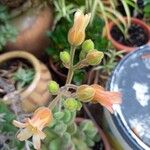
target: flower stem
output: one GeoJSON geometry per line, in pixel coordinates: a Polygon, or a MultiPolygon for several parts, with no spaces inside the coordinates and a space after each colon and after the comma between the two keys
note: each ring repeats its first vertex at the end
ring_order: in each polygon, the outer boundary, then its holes
{"type": "Polygon", "coordinates": [[[62,94],[58,95],[49,103],[48,108],[52,109],[50,110],[54,109],[57,104],[57,103],[60,99],[61,96],[60,95],[62,94]]]}
{"type": "Polygon", "coordinates": [[[76,48],[73,46],[71,46],[71,50],[70,53],[71,59],[70,63],[67,77],[66,84],[70,84],[72,80],[74,72],[73,64],[74,62],[74,57],[76,48]]]}
{"type": "Polygon", "coordinates": [[[53,100],[49,105],[48,107],[52,110],[53,108],[54,110],[54,108],[57,104],[61,98],[62,94],[62,92],[61,90],[66,89],[64,88],[67,87],[66,91],[67,89],[68,91],[69,87],[77,89],[75,88],[77,87],[70,84],[72,80],[74,72],[74,63],[73,65],[74,61],[74,57],[76,48],[72,46],[71,47],[70,55],[71,56],[70,60],[71,59],[70,61],[68,73],[66,83],[64,87],[61,88],[63,89],[60,90],[60,92],[53,100]]]}

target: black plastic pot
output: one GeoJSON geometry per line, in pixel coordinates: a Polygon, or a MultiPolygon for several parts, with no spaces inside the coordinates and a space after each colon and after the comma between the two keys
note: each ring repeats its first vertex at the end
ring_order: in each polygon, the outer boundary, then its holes
{"type": "Polygon", "coordinates": [[[111,115],[108,111],[105,110],[104,126],[107,132],[107,136],[108,136],[114,149],[117,150],[150,150],[150,129],[149,131],[150,125],[150,46],[143,46],[135,51],[126,55],[118,65],[114,71],[107,85],[107,89],[111,91],[120,91],[122,94],[122,99],[123,101],[121,105],[114,105],[115,114],[111,115]]]}

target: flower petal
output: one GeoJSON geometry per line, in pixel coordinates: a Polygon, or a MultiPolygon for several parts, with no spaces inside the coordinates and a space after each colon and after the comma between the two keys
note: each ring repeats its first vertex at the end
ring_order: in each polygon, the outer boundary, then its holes
{"type": "Polygon", "coordinates": [[[19,128],[25,128],[26,127],[26,123],[22,123],[18,121],[14,120],[13,121],[13,125],[19,128]]]}
{"type": "Polygon", "coordinates": [[[43,132],[39,130],[38,133],[40,137],[40,139],[42,139],[43,140],[46,136],[47,135],[43,132]]]}
{"type": "Polygon", "coordinates": [[[95,94],[93,100],[93,102],[97,102],[101,104],[101,105],[105,107],[112,113],[113,113],[113,110],[112,105],[115,104],[120,104],[122,102],[121,93],[117,92],[112,92],[106,91],[100,86],[95,84],[91,86],[95,89],[95,94]]]}
{"type": "Polygon", "coordinates": [[[91,15],[91,13],[89,13],[84,16],[85,17],[84,20],[84,30],[85,30],[90,21],[91,15]]]}
{"type": "Polygon", "coordinates": [[[78,9],[75,13],[74,18],[74,23],[76,24],[77,23],[79,18],[82,17],[83,19],[84,15],[82,11],[78,9]]]}
{"type": "Polygon", "coordinates": [[[34,133],[32,140],[33,140],[33,144],[35,149],[40,149],[41,145],[41,141],[39,140],[41,140],[40,135],[36,133],[35,135],[34,133]]]}
{"type": "Polygon", "coordinates": [[[17,136],[18,140],[23,141],[28,139],[33,135],[32,130],[28,127],[24,129],[20,131],[20,132],[17,136]]]}

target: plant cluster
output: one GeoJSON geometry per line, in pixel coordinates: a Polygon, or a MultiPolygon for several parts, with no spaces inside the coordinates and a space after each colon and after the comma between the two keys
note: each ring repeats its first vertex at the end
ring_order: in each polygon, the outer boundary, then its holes
{"type": "Polygon", "coordinates": [[[19,60],[12,60],[12,63],[10,60],[10,63],[6,64],[0,69],[1,76],[4,80],[5,79],[10,82],[15,86],[16,90],[21,91],[25,89],[33,80],[35,74],[35,70],[29,65],[24,62],[23,62],[19,60]]]}
{"type": "Polygon", "coordinates": [[[71,18],[72,14],[76,11],[77,7],[78,6],[65,0],[54,0],[53,2],[55,9],[55,25],[56,25],[58,21],[59,21],[63,18],[67,19],[67,21],[71,22],[72,19],[71,18]]]}
{"type": "Polygon", "coordinates": [[[92,69],[94,70],[99,70],[103,73],[107,75],[111,75],[111,74],[113,70],[117,64],[119,59],[123,58],[124,51],[118,51],[117,53],[115,49],[108,49],[108,51],[104,52],[105,56],[103,60],[102,59],[102,64],[103,65],[99,66],[96,67],[92,69]]]}
{"type": "MultiPolygon", "coordinates": [[[[62,104],[64,108],[60,111],[59,108],[54,107],[56,108],[53,111],[53,123],[47,128],[45,130],[46,135],[47,135],[43,143],[42,149],[47,148],[53,150],[61,150],[59,149],[65,150],[69,149],[74,150],[76,149],[77,150],[89,149],[89,147],[93,147],[95,142],[98,141],[99,141],[99,136],[98,132],[93,123],[89,120],[85,120],[80,123],[81,124],[76,124],[76,122],[74,122],[76,115],[76,113],[75,106],[69,106],[68,108],[68,102],[66,101],[70,101],[69,99],[65,101],[62,102],[65,104],[62,104]]],[[[79,101],[74,101],[76,100],[72,99],[72,103],[74,105],[73,103],[79,103],[77,107],[78,111],[81,107],[81,105],[79,101]]]]}
{"type": "Polygon", "coordinates": [[[60,52],[60,58],[64,66],[68,69],[68,73],[65,85],[61,87],[54,81],[50,81],[48,85],[49,91],[54,97],[47,107],[39,107],[33,114],[31,118],[27,118],[22,122],[24,123],[14,120],[13,123],[15,126],[21,129],[17,136],[18,140],[24,141],[32,137],[33,145],[35,149],[40,149],[41,145],[41,141],[47,136],[44,142],[51,150],[60,149],[59,145],[63,149],[69,149],[73,150],[90,149],[98,139],[98,132],[93,123],[89,121],[77,122],[75,118],[76,118],[76,114],[81,108],[83,104],[87,102],[96,103],[100,103],[101,105],[106,107],[109,111],[113,113],[112,105],[115,103],[121,103],[121,95],[117,92],[113,92],[105,91],[104,88],[99,85],[94,84],[92,85],[83,85],[79,86],[71,84],[72,80],[75,70],[77,70],[90,65],[93,66],[97,65],[101,62],[104,55],[103,52],[96,50],[93,41],[89,39],[85,41],[85,30],[90,20],[91,14],[84,15],[79,9],[75,14],[74,19],[74,24],[70,29],[68,33],[68,40],[71,48],[69,52],[67,51],[60,52]],[[81,48],[78,62],[75,61],[76,50],[80,48],[81,45],[81,48]],[[44,129],[46,130],[46,134],[44,133],[44,129]]]}
{"type": "Polygon", "coordinates": [[[0,35],[1,33],[0,40],[0,50],[1,52],[3,48],[7,42],[11,40],[12,41],[14,41],[17,34],[17,32],[16,28],[11,25],[10,26],[9,20],[10,18],[7,8],[1,5],[0,6],[0,35]]]}
{"type": "Polygon", "coordinates": [[[133,0],[119,0],[121,1],[113,0],[108,0],[108,1],[106,4],[105,1],[100,1],[96,0],[93,2],[95,3],[90,6],[92,8],[93,12],[93,19],[95,15],[95,13],[98,13],[101,19],[102,17],[105,23],[106,27],[105,29],[107,33],[109,29],[108,24],[109,20],[110,20],[115,23],[126,39],[127,37],[128,39],[128,31],[131,25],[131,15],[129,7],[130,6],[134,8],[139,11],[138,7],[135,1],[133,0]],[[126,16],[126,20],[124,17],[122,13],[117,10],[117,5],[118,7],[119,3],[121,3],[124,9],[126,16]]]}
{"type": "Polygon", "coordinates": [[[23,148],[23,146],[24,144],[14,138],[15,132],[17,131],[17,127],[16,129],[12,124],[12,122],[15,118],[16,120],[16,117],[13,112],[11,112],[6,104],[4,104],[0,99],[0,149],[2,150],[6,150],[17,149],[15,148],[19,149],[23,148]]]}
{"type": "Polygon", "coordinates": [[[13,79],[16,83],[14,84],[16,84],[16,88],[18,89],[22,89],[29,85],[32,81],[34,77],[35,73],[36,72],[32,69],[30,68],[23,68],[22,67],[18,68],[18,69],[13,75],[13,79]]]}

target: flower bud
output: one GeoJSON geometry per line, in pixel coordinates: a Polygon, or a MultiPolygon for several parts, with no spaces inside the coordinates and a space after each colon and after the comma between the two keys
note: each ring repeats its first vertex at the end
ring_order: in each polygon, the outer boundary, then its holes
{"type": "Polygon", "coordinates": [[[73,98],[67,98],[64,103],[64,107],[69,110],[72,111],[73,111],[77,110],[78,106],[78,101],[73,98]]]}
{"type": "Polygon", "coordinates": [[[56,95],[59,90],[59,84],[58,84],[54,81],[53,80],[49,82],[48,87],[49,91],[52,95],[56,95]]]}
{"type": "Polygon", "coordinates": [[[74,18],[74,22],[73,27],[69,30],[68,35],[68,40],[70,44],[74,46],[78,46],[81,45],[85,38],[85,30],[90,20],[91,14],[88,14],[84,15],[82,11],[78,10],[75,14],[74,18]]]}
{"type": "Polygon", "coordinates": [[[92,50],[94,50],[94,44],[92,40],[90,39],[86,40],[85,40],[82,45],[82,51],[83,51],[87,53],[92,50]]]}
{"type": "Polygon", "coordinates": [[[92,100],[95,94],[95,91],[93,87],[86,85],[80,85],[82,86],[78,87],[76,94],[77,94],[77,98],[81,101],[83,102],[87,102],[92,100]]]}
{"type": "Polygon", "coordinates": [[[101,61],[104,56],[104,53],[96,50],[89,52],[86,57],[86,60],[89,65],[98,65],[101,61]]]}
{"type": "Polygon", "coordinates": [[[82,103],[79,101],[77,101],[77,108],[76,108],[79,112],[82,107],[82,103]]]}
{"type": "Polygon", "coordinates": [[[70,62],[70,54],[66,51],[62,51],[64,52],[60,52],[60,58],[63,63],[66,64],[70,62]]]}

